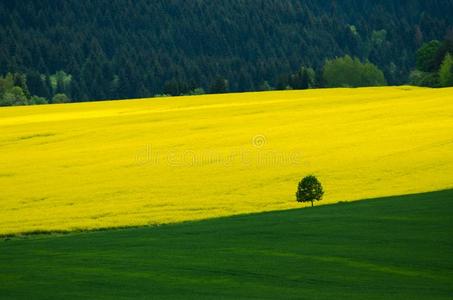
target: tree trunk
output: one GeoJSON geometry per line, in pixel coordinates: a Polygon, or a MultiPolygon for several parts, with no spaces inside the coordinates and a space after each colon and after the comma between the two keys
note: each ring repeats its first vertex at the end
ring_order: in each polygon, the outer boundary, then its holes
{"type": "Polygon", "coordinates": [[[311,201],[312,207],[314,206],[313,201],[311,201]]]}

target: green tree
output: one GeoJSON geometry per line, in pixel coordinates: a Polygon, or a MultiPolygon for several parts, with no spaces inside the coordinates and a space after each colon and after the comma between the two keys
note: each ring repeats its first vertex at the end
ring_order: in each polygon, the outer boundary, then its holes
{"type": "Polygon", "coordinates": [[[52,99],[52,103],[65,103],[70,102],[70,101],[69,97],[65,94],[61,93],[60,94],[56,94],[52,99]]]}
{"type": "Polygon", "coordinates": [[[283,75],[278,76],[276,83],[276,90],[285,90],[290,89],[289,82],[291,77],[286,74],[281,74],[283,75]]]}
{"type": "Polygon", "coordinates": [[[268,91],[272,90],[272,88],[269,83],[268,81],[264,81],[258,86],[258,90],[261,91],[268,91]]]}
{"type": "Polygon", "coordinates": [[[305,177],[299,182],[298,187],[296,194],[296,200],[299,202],[311,202],[313,208],[313,202],[322,200],[323,194],[324,196],[324,191],[322,186],[319,180],[315,176],[311,175],[305,177]]]}
{"type": "Polygon", "coordinates": [[[5,77],[0,76],[0,97],[1,97],[8,91],[14,87],[14,79],[12,74],[10,73],[8,73],[5,77]]]}
{"type": "Polygon", "coordinates": [[[46,98],[37,96],[32,96],[29,101],[29,104],[35,105],[46,104],[48,103],[48,100],[46,98]]]}
{"type": "Polygon", "coordinates": [[[164,92],[165,94],[169,94],[173,96],[177,96],[186,94],[190,92],[192,90],[190,86],[187,82],[181,80],[173,79],[174,80],[167,81],[164,86],[164,92]]]}
{"type": "Polygon", "coordinates": [[[439,82],[439,73],[424,72],[417,70],[415,70],[410,73],[409,79],[409,83],[412,85],[416,86],[433,87],[437,87],[439,82]]]}
{"type": "Polygon", "coordinates": [[[315,80],[316,76],[315,72],[312,68],[302,67],[297,71],[297,72],[290,77],[290,86],[294,89],[306,89],[311,88],[315,86],[315,80]]]}
{"type": "Polygon", "coordinates": [[[441,86],[446,87],[453,86],[453,58],[451,54],[447,53],[442,63],[441,67],[439,71],[439,81],[441,86]]]}
{"type": "Polygon", "coordinates": [[[229,84],[228,80],[225,79],[220,77],[217,77],[214,81],[210,88],[210,92],[215,94],[218,93],[225,93],[227,92],[229,88],[229,84]]]}
{"type": "MultiPolygon", "coordinates": [[[[24,74],[19,73],[15,73],[14,75],[13,73],[14,82],[14,86],[20,87],[22,91],[26,98],[29,98],[30,96],[30,95],[27,84],[26,75],[24,74]]],[[[17,89],[16,92],[18,91],[17,89]]]]}
{"type": "Polygon", "coordinates": [[[436,62],[436,58],[442,46],[441,42],[437,40],[434,40],[427,43],[423,44],[421,48],[417,51],[416,56],[416,65],[417,69],[423,72],[437,72],[438,66],[436,62]]]}
{"type": "Polygon", "coordinates": [[[24,92],[21,87],[17,86],[14,86],[13,88],[8,91],[4,93],[0,100],[0,105],[3,106],[27,105],[28,103],[27,98],[24,92]]]}
{"type": "Polygon", "coordinates": [[[53,75],[50,76],[50,80],[53,91],[57,94],[70,92],[69,91],[72,78],[72,75],[66,73],[66,72],[62,71],[58,71],[53,75]]]}
{"type": "Polygon", "coordinates": [[[387,85],[383,72],[375,65],[369,62],[362,63],[358,58],[352,58],[347,55],[346,56],[326,61],[323,70],[323,81],[327,87],[354,87],[377,86],[387,85]]]}
{"type": "Polygon", "coordinates": [[[14,102],[13,98],[15,97],[11,94],[12,93],[7,92],[0,96],[0,106],[12,106],[14,102]]]}
{"type": "Polygon", "coordinates": [[[205,90],[203,88],[199,87],[197,88],[195,88],[187,93],[187,95],[201,95],[205,94],[205,90]]]}
{"type": "Polygon", "coordinates": [[[372,32],[371,39],[373,46],[380,46],[386,41],[387,35],[387,31],[384,29],[377,31],[375,30],[372,32]]]}
{"type": "Polygon", "coordinates": [[[31,94],[36,95],[42,97],[50,97],[50,91],[47,85],[46,84],[46,80],[44,76],[35,71],[32,71],[27,74],[26,80],[27,78],[27,85],[31,94]]]}

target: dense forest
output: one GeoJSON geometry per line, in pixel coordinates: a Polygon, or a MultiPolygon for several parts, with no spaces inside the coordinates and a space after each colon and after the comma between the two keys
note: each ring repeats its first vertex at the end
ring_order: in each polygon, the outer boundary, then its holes
{"type": "Polygon", "coordinates": [[[323,68],[327,60],[345,56],[346,61],[356,64],[364,63],[363,68],[377,75],[379,83],[400,84],[409,82],[409,74],[416,66],[416,52],[423,44],[432,40],[444,40],[453,26],[453,0],[252,0],[133,0],[96,0],[90,1],[68,0],[6,0],[0,2],[0,74],[5,85],[24,87],[11,92],[9,96],[30,98],[34,94],[36,103],[50,98],[57,102],[144,97],[160,94],[196,94],[205,92],[244,91],[286,87],[299,72],[303,80],[301,86],[321,85],[323,68]],[[370,69],[376,65],[380,70],[370,69]]]}

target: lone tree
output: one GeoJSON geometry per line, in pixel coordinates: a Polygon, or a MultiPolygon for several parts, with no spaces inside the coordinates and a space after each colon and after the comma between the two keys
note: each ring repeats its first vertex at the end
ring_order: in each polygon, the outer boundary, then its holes
{"type": "Polygon", "coordinates": [[[296,198],[298,202],[311,202],[313,208],[313,201],[321,201],[324,193],[322,185],[316,177],[312,175],[304,177],[298,184],[298,189],[296,193],[296,198]]]}

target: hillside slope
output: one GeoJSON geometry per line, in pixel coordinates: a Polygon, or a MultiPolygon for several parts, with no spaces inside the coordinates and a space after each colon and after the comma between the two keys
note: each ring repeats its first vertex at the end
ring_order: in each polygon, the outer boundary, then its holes
{"type": "Polygon", "coordinates": [[[453,101],[453,89],[394,88],[339,89],[236,94],[27,107],[1,108],[0,113],[0,190],[0,234],[40,231],[71,230],[165,223],[244,213],[299,207],[294,198],[296,186],[301,177],[311,173],[316,174],[325,186],[326,194],[324,203],[429,191],[451,187],[453,180],[453,101]]]}
{"type": "Polygon", "coordinates": [[[450,299],[453,292],[453,218],[453,190],[440,192],[295,210],[219,219],[158,227],[53,236],[42,236],[23,239],[0,240],[0,299],[72,299],[89,298],[116,299],[120,298],[197,299],[251,298],[264,299],[450,299]]]}

